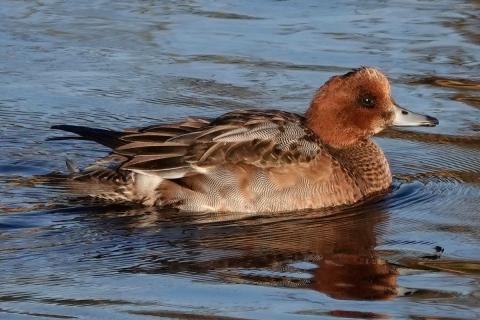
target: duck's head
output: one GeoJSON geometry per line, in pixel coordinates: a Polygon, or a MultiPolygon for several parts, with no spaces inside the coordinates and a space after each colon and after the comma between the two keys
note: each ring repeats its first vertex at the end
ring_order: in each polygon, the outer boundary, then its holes
{"type": "Polygon", "coordinates": [[[436,118],[415,113],[398,106],[391,96],[390,84],[386,76],[377,69],[369,67],[363,67],[339,76],[335,76],[329,79],[316,93],[306,114],[307,124],[319,137],[325,143],[336,148],[344,148],[360,142],[390,126],[434,126],[439,123],[436,118]]]}

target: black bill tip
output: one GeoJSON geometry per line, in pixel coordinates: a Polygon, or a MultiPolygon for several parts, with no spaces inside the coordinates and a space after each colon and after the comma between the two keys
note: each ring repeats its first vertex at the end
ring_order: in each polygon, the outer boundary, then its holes
{"type": "Polygon", "coordinates": [[[427,114],[426,119],[427,120],[424,126],[431,127],[437,126],[439,124],[439,120],[437,118],[430,116],[428,116],[427,114]]]}

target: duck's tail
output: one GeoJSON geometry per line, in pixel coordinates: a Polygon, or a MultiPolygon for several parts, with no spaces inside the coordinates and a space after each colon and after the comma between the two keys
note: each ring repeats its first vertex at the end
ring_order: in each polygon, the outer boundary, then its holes
{"type": "Polygon", "coordinates": [[[60,130],[61,130],[77,134],[79,137],[74,136],[52,137],[47,140],[70,140],[68,139],[87,140],[94,141],[107,147],[114,149],[126,143],[121,138],[124,134],[124,133],[116,131],[104,129],[92,128],[83,126],[67,125],[55,125],[50,128],[60,130]]]}

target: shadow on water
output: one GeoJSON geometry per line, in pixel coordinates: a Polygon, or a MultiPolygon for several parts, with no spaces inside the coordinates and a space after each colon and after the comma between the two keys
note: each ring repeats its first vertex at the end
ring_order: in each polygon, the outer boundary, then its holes
{"type": "Polygon", "coordinates": [[[157,227],[163,230],[168,229],[168,241],[152,244],[151,248],[155,253],[140,257],[141,262],[137,265],[121,269],[122,272],[143,273],[169,273],[206,275],[219,279],[223,282],[244,283],[270,286],[307,288],[317,290],[339,299],[389,299],[396,295],[395,269],[375,254],[376,238],[387,218],[379,203],[356,211],[346,212],[340,215],[324,217],[325,212],[296,213],[279,216],[225,216],[206,214],[201,216],[195,215],[175,219],[173,223],[160,222],[157,227]],[[175,248],[174,254],[164,255],[159,248],[175,248]]]}
{"type": "MultiPolygon", "coordinates": [[[[364,204],[350,208],[281,214],[255,215],[234,214],[190,213],[179,214],[175,211],[124,206],[103,205],[82,208],[74,220],[88,230],[88,234],[71,234],[69,238],[79,245],[85,240],[94,241],[94,252],[85,251],[78,263],[96,266],[96,272],[102,271],[99,266],[104,265],[107,273],[115,272],[138,274],[170,274],[192,277],[198,280],[279,287],[312,289],[337,299],[372,300],[387,300],[398,296],[396,267],[379,256],[375,249],[389,219],[383,199],[375,199],[364,204]],[[101,235],[92,239],[91,234],[101,235]],[[110,244],[115,242],[114,249],[110,244]]],[[[76,213],[80,209],[75,207],[68,209],[57,209],[49,212],[55,216],[76,213]]],[[[12,225],[4,224],[1,229],[12,229],[12,225]]],[[[55,238],[55,233],[47,236],[55,238]]]]}

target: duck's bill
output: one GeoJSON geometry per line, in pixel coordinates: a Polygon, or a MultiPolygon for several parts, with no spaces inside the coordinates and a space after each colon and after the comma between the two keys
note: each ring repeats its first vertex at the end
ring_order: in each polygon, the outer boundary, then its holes
{"type": "Polygon", "coordinates": [[[403,127],[408,126],[418,126],[433,127],[439,124],[438,119],[433,117],[412,112],[399,106],[395,106],[395,116],[392,126],[399,126],[403,127]]]}

